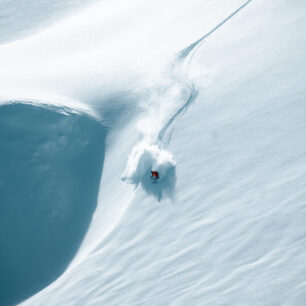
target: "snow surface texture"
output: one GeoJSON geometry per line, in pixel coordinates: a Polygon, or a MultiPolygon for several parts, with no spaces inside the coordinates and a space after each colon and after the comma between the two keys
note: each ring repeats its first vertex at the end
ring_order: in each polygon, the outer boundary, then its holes
{"type": "MultiPolygon", "coordinates": [[[[47,26],[64,16],[79,8],[84,7],[84,3],[80,0],[67,0],[47,1],[31,0],[33,1],[15,0],[14,1],[8,0],[1,0],[0,5],[0,42],[5,43],[28,36],[32,33],[33,34],[43,26],[47,26]]],[[[86,0],[87,4],[93,2],[93,0],[86,0]]]]}
{"type": "MultiPolygon", "coordinates": [[[[305,305],[306,297],[306,188],[306,114],[305,17],[306,5],[305,1],[223,0],[168,0],[142,1],[104,0],[78,12],[46,29],[34,25],[36,35],[0,46],[0,98],[4,105],[0,107],[0,151],[1,169],[0,182],[1,227],[0,271],[0,304],[45,305],[305,305]],[[156,168],[161,172],[161,181],[150,185],[150,171],[156,168]]],[[[13,20],[14,12],[6,14],[13,20]]],[[[18,31],[9,37],[19,37],[18,31]]]]}

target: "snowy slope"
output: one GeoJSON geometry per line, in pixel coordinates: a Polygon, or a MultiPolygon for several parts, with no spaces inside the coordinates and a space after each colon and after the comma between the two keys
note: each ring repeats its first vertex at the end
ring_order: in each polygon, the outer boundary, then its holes
{"type": "Polygon", "coordinates": [[[80,0],[60,0],[46,1],[34,0],[30,1],[16,0],[2,0],[0,3],[0,43],[6,43],[29,36],[34,33],[41,30],[44,27],[50,26],[50,24],[55,23],[60,19],[67,17],[67,15],[71,14],[77,10],[87,6],[94,1],[92,0],[84,2],[80,0]]]}
{"type": "MultiPolygon", "coordinates": [[[[106,143],[101,150],[104,160],[99,192],[91,191],[98,199],[94,214],[85,222],[90,228],[81,244],[82,234],[77,236],[78,250],[70,264],[60,277],[48,275],[50,285],[21,304],[29,305],[304,305],[306,300],[305,189],[306,147],[304,141],[306,134],[305,80],[306,74],[304,59],[306,47],[304,36],[306,6],[301,0],[295,3],[285,0],[275,2],[259,0],[247,1],[176,1],[131,1],[128,5],[120,1],[101,3],[49,30],[25,40],[0,47],[1,64],[7,71],[0,73],[2,99],[6,105],[9,99],[24,98],[34,103],[63,105],[77,110],[77,117],[89,112],[101,123],[101,142],[106,135],[106,143]],[[163,178],[156,186],[147,183],[151,167],[157,167],[163,178]],[[73,34],[82,28],[79,40],[73,34]],[[107,32],[103,27],[107,24],[112,27],[107,32]]],[[[72,123],[66,139],[81,132],[72,123]]],[[[40,199],[50,199],[50,194],[44,193],[40,199]]],[[[63,173],[71,174],[71,169],[63,168],[63,173]]],[[[81,153],[85,148],[78,146],[76,150],[81,153]]],[[[49,132],[43,132],[42,137],[48,138],[49,132]]],[[[78,186],[70,184],[72,192],[78,186]]],[[[3,127],[10,132],[10,125],[3,127]]],[[[18,268],[14,273],[18,279],[18,268]]]]}

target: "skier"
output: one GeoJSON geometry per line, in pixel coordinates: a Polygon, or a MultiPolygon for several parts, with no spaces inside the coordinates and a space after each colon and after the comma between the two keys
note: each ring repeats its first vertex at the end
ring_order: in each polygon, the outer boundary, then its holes
{"type": "Polygon", "coordinates": [[[157,179],[159,179],[159,173],[156,171],[151,171],[151,178],[153,181],[153,183],[156,183],[157,179]]]}

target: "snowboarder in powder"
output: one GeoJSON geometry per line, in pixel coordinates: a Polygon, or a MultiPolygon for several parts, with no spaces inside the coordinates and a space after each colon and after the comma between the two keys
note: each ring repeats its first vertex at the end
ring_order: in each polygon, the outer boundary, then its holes
{"type": "Polygon", "coordinates": [[[159,178],[159,173],[156,171],[151,171],[151,178],[153,181],[153,183],[157,183],[156,182],[159,178]]]}

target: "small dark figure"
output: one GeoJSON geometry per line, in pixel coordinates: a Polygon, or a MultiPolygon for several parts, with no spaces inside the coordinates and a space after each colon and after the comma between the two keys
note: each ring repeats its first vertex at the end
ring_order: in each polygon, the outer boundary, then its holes
{"type": "Polygon", "coordinates": [[[157,183],[155,182],[159,179],[159,175],[157,171],[151,171],[151,178],[153,181],[153,183],[157,183]]]}

